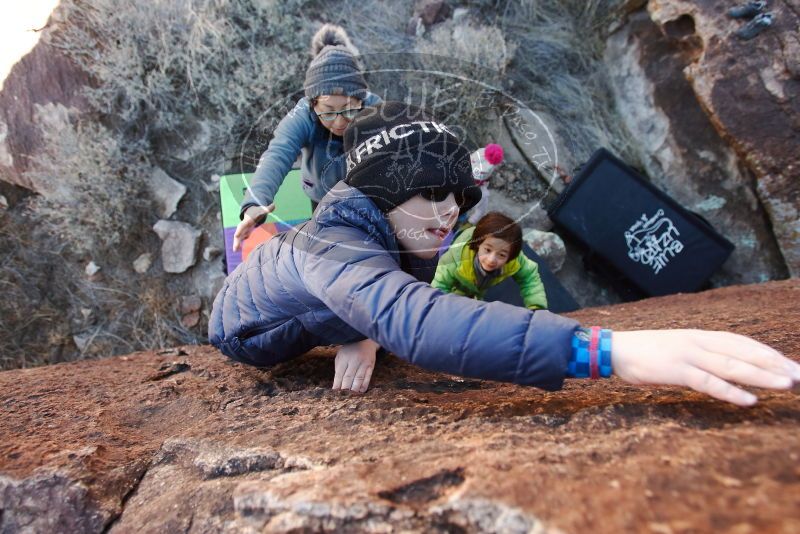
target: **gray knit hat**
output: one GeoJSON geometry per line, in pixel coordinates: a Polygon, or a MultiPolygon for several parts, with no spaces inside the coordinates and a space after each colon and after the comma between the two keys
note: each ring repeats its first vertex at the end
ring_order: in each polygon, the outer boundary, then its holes
{"type": "Polygon", "coordinates": [[[367,85],[356,57],[359,52],[352,44],[344,29],[332,24],[324,24],[312,39],[311,50],[313,59],[307,69],[304,83],[305,95],[310,99],[323,95],[339,95],[355,97],[364,100],[367,94],[367,85]]]}

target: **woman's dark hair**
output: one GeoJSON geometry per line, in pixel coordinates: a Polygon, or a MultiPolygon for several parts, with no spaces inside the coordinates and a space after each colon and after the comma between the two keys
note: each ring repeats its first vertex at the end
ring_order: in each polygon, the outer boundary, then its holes
{"type": "Polygon", "coordinates": [[[520,226],[511,218],[499,212],[489,212],[482,217],[478,222],[473,233],[469,246],[472,250],[477,251],[481,243],[488,237],[494,237],[510,243],[510,248],[509,261],[515,258],[520,254],[522,247],[522,231],[520,226]]]}

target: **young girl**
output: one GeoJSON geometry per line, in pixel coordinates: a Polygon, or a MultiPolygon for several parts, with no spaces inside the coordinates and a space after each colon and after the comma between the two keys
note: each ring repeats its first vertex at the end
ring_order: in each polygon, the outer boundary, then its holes
{"type": "Polygon", "coordinates": [[[743,406],[755,404],[757,397],[730,384],[728,380],[759,387],[787,389],[800,379],[800,366],[767,346],[746,337],[728,333],[685,330],[611,332],[595,327],[584,329],[575,321],[543,310],[534,311],[500,302],[489,303],[441,292],[403,271],[404,257],[434,258],[460,212],[476,204],[480,195],[471,175],[469,153],[445,126],[412,107],[396,102],[365,109],[346,130],[347,176],[326,195],[310,221],[259,246],[229,275],[215,300],[209,323],[209,341],[230,358],[256,366],[269,366],[294,358],[319,345],[342,344],[336,355],[333,387],[362,392],[368,388],[379,345],[418,366],[458,375],[559,389],[565,377],[609,376],[612,372],[628,382],[684,385],[743,406]]]}
{"type": "Polygon", "coordinates": [[[525,306],[530,309],[544,309],[548,307],[545,291],[539,275],[537,263],[526,257],[522,252],[522,232],[520,226],[510,218],[498,212],[489,212],[478,221],[476,226],[463,231],[453,242],[448,250],[441,258],[432,283],[433,287],[448,293],[453,293],[483,300],[486,290],[512,276],[519,286],[525,306]]]}
{"type": "Polygon", "coordinates": [[[263,223],[267,215],[275,209],[274,198],[286,175],[291,169],[298,155],[302,153],[301,182],[314,207],[334,184],[343,179],[345,175],[342,136],[347,125],[363,106],[370,106],[379,103],[381,98],[367,91],[367,86],[356,58],[358,53],[343,28],[327,23],[313,37],[311,45],[312,60],[307,70],[304,85],[305,95],[280,122],[266,151],[262,154],[241,207],[239,224],[234,235],[233,250],[238,251],[242,243],[258,225],[263,223]]]}

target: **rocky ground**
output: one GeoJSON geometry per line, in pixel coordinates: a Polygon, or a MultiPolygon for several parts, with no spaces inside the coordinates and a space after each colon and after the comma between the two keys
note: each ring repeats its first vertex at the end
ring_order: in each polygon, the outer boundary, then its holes
{"type": "MultiPolygon", "coordinates": [[[[796,392],[760,393],[761,402],[753,409],[740,409],[676,387],[631,387],[616,379],[602,381],[570,380],[559,393],[424,372],[391,356],[379,362],[370,391],[361,396],[329,390],[333,375],[333,350],[324,348],[271,370],[258,370],[229,362],[209,346],[185,346],[176,349],[0,373],[0,532],[168,532],[389,531],[464,532],[800,532],[800,398],[796,392]]],[[[614,328],[693,327],[734,330],[773,345],[798,361],[800,346],[796,333],[800,282],[796,279],[755,286],[741,286],[580,311],[572,315],[586,324],[603,324],[614,328]]]]}

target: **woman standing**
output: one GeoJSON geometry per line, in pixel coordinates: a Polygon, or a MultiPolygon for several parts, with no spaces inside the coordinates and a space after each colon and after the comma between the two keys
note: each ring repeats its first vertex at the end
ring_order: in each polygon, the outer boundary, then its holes
{"type": "Polygon", "coordinates": [[[367,85],[357,59],[358,51],[352,44],[344,28],[326,23],[318,30],[311,42],[312,60],[306,72],[304,87],[305,95],[280,122],[268,147],[261,157],[240,210],[240,222],[234,235],[233,250],[238,252],[242,243],[256,227],[263,223],[267,215],[275,209],[274,198],[284,179],[299,155],[302,154],[301,175],[302,187],[311,200],[313,208],[333,186],[345,177],[345,163],[342,136],[347,125],[363,107],[376,105],[382,99],[368,91],[367,85]]]}

